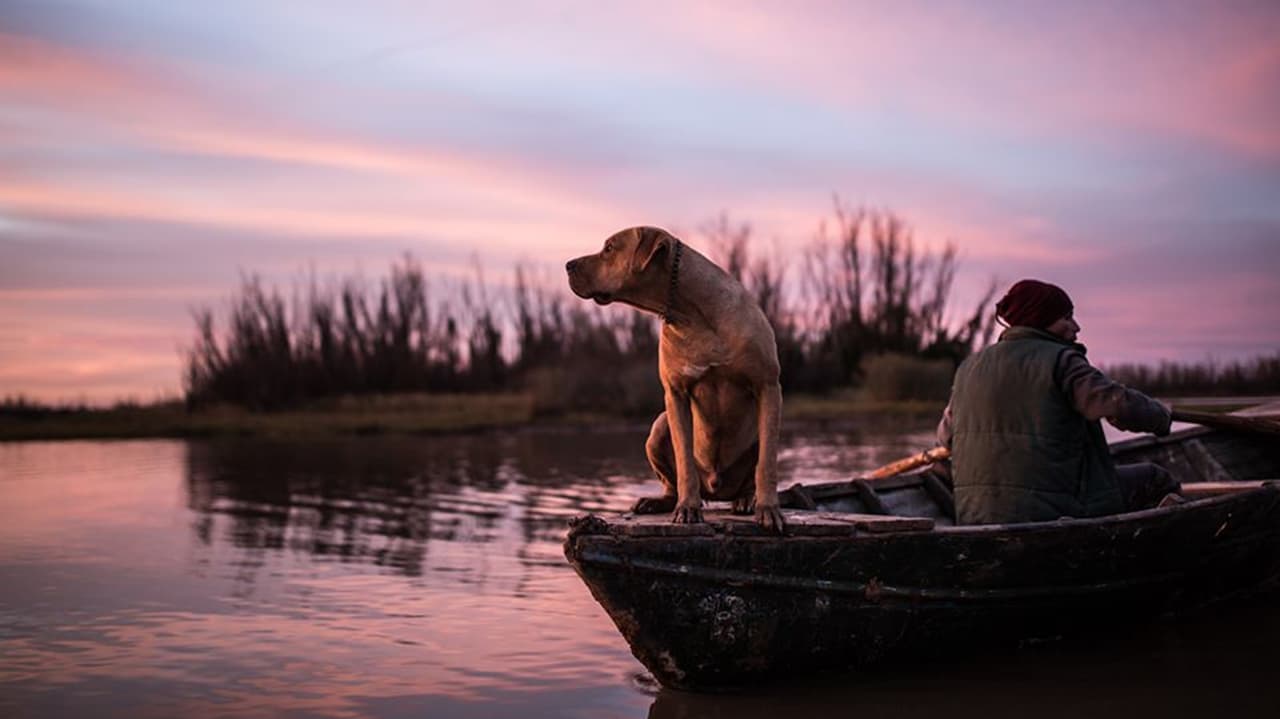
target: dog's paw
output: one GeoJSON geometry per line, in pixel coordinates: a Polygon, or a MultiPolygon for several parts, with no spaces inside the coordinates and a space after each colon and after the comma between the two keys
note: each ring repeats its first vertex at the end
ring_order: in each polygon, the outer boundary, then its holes
{"type": "Polygon", "coordinates": [[[732,506],[732,512],[737,515],[748,515],[753,513],[754,507],[754,502],[753,498],[749,496],[741,497],[734,500],[732,506]]]}
{"type": "Polygon", "coordinates": [[[701,503],[693,504],[677,505],[672,515],[672,522],[678,524],[686,524],[703,523],[701,503]]]}
{"type": "Polygon", "coordinates": [[[676,504],[677,498],[674,496],[663,495],[655,497],[644,497],[639,499],[632,505],[631,512],[638,514],[658,514],[672,511],[676,504]]]}
{"type": "Polygon", "coordinates": [[[757,523],[765,529],[780,534],[785,530],[785,524],[781,510],[777,502],[770,504],[763,504],[757,503],[754,512],[754,516],[757,523]]]}

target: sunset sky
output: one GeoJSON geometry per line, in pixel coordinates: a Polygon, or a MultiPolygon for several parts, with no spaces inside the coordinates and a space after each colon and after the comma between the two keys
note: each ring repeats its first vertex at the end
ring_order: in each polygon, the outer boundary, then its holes
{"type": "Polygon", "coordinates": [[[224,303],[248,271],[285,286],[305,274],[382,276],[392,260],[408,251],[442,278],[485,268],[488,282],[503,283],[518,260],[543,268],[553,284],[565,259],[596,250],[606,235],[631,224],[664,225],[704,251],[704,227],[720,213],[752,225],[759,252],[798,252],[832,212],[832,199],[895,211],[927,247],[954,240],[962,250],[954,306],[964,310],[994,276],[1004,285],[1027,275],[1062,284],[1073,296],[1095,362],[1248,358],[1280,347],[1280,2],[771,2],[719,1],[571,2],[6,0],[0,3],[0,395],[99,402],[179,393],[181,349],[192,337],[191,307],[224,303]]]}

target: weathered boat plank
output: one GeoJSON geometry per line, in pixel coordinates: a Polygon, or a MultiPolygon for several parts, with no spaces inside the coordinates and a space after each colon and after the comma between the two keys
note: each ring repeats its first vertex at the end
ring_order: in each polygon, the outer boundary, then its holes
{"type": "Polygon", "coordinates": [[[856,492],[859,499],[871,514],[886,515],[891,513],[877,494],[875,489],[865,480],[858,479],[851,482],[856,492]]]}
{"type": "MultiPolygon", "coordinates": [[[[743,536],[777,536],[760,527],[750,515],[737,515],[728,510],[712,509],[704,512],[704,522],[695,524],[673,524],[667,514],[624,514],[604,524],[610,534],[635,538],[650,537],[677,538],[712,537],[724,534],[743,536]]],[[[934,521],[928,518],[841,512],[784,510],[783,515],[787,525],[786,535],[791,537],[812,536],[851,535],[857,530],[881,534],[891,532],[928,531],[934,527],[934,521]]]]}
{"type": "Polygon", "coordinates": [[[1182,445],[1185,455],[1192,469],[1206,482],[1212,482],[1219,483],[1232,481],[1234,478],[1208,450],[1200,440],[1192,439],[1182,445]]]}

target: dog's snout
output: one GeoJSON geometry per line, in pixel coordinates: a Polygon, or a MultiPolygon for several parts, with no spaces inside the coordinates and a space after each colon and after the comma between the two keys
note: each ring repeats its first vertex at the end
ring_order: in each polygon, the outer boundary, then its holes
{"type": "Polygon", "coordinates": [[[575,272],[579,264],[579,259],[574,259],[568,261],[565,266],[567,272],[571,274],[575,272]]]}

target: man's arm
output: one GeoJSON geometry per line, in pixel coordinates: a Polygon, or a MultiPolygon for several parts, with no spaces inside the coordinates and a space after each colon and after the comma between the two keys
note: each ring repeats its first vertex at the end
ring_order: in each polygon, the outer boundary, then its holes
{"type": "Polygon", "coordinates": [[[1171,422],[1170,411],[1163,404],[1140,392],[1112,380],[1094,366],[1080,352],[1068,351],[1063,353],[1059,361],[1058,372],[1060,383],[1074,409],[1090,420],[1106,418],[1112,425],[1124,431],[1148,432],[1161,436],[1168,434],[1171,422]]]}

